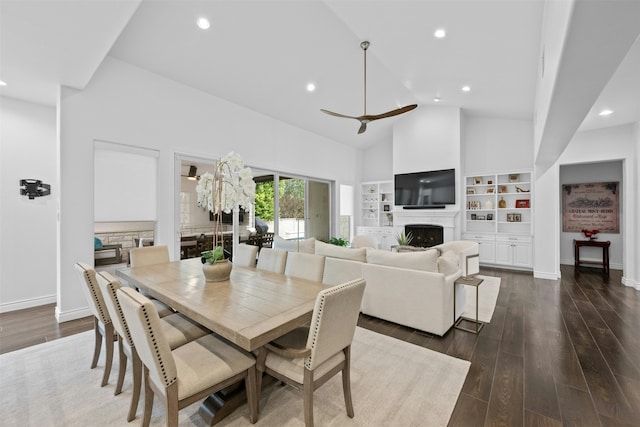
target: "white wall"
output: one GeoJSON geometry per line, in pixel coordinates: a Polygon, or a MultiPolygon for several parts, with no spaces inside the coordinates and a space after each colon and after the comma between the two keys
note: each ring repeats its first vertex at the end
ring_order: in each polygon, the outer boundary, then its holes
{"type": "MultiPolygon", "coordinates": [[[[234,150],[242,155],[246,163],[255,167],[330,180],[335,180],[337,184],[355,185],[359,176],[361,158],[358,150],[310,133],[132,66],[108,56],[83,92],[64,90],[60,102],[60,165],[62,186],[59,249],[60,255],[60,276],[58,282],[58,319],[66,320],[86,315],[86,304],[81,296],[73,269],[74,261],[92,259],[93,207],[87,198],[94,191],[89,180],[78,180],[76,176],[93,176],[93,139],[156,149],[160,152],[159,160],[157,241],[168,245],[174,254],[177,241],[173,222],[178,213],[174,195],[179,181],[175,178],[174,161],[176,153],[208,158],[215,158],[234,150]],[[78,165],[71,174],[67,165],[78,165]]],[[[338,224],[337,208],[333,224],[338,224]]],[[[334,195],[334,203],[339,203],[338,196],[334,195]]]]}
{"type": "Polygon", "coordinates": [[[503,172],[533,169],[533,126],[531,121],[465,116],[463,121],[462,136],[462,161],[463,175],[473,175],[477,174],[503,172]]]}
{"type": "Polygon", "coordinates": [[[0,312],[30,307],[55,302],[56,286],[56,212],[59,188],[56,184],[56,111],[52,108],[0,96],[0,237],[0,312]],[[44,183],[51,184],[51,195],[31,200],[19,194],[19,179],[39,179],[44,183]]]}
{"type": "MultiPolygon", "coordinates": [[[[565,184],[604,182],[619,182],[623,185],[622,166],[622,161],[615,161],[611,162],[602,162],[583,164],[561,165],[559,171],[560,189],[565,184]]],[[[600,233],[598,240],[611,241],[610,254],[610,268],[617,269],[622,269],[623,264],[622,257],[623,237],[625,233],[624,226],[621,221],[620,234],[600,233]]],[[[574,239],[584,240],[585,236],[581,233],[571,232],[564,232],[560,226],[560,264],[574,265],[574,239]]],[[[602,250],[598,248],[587,248],[581,249],[581,259],[602,260],[602,250]]],[[[625,200],[621,197],[619,201],[620,215],[624,210],[625,200]]],[[[562,199],[560,199],[559,206],[560,225],[562,224],[562,199]]],[[[625,184],[619,190],[624,191],[625,184]]]]}
{"type": "Polygon", "coordinates": [[[378,144],[364,151],[362,159],[362,182],[375,181],[383,181],[392,180],[394,175],[393,168],[393,141],[390,141],[378,144]]]}

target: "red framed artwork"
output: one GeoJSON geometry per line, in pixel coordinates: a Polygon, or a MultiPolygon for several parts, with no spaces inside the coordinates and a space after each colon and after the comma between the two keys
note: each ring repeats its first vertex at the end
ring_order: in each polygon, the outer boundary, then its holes
{"type": "Polygon", "coordinates": [[[530,206],[530,200],[528,199],[518,199],[520,200],[516,200],[515,205],[516,208],[529,208],[530,206]]]}

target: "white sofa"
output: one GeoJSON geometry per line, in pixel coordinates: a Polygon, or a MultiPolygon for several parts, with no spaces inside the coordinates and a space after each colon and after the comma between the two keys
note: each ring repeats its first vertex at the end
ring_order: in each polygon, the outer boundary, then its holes
{"type": "MultiPolygon", "coordinates": [[[[367,280],[361,308],[362,313],[441,336],[445,334],[454,324],[453,293],[455,280],[463,274],[467,255],[477,254],[479,250],[478,243],[469,241],[453,241],[436,246],[425,251],[397,253],[370,248],[344,248],[314,240],[315,254],[325,256],[323,283],[331,286],[361,277],[367,280]]],[[[456,285],[456,319],[461,315],[465,302],[465,289],[463,285],[456,285]]],[[[310,242],[305,242],[302,246],[310,246],[310,242]]]]}

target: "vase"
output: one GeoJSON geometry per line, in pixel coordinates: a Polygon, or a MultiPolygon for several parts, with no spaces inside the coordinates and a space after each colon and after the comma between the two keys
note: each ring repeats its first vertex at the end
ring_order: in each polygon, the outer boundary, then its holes
{"type": "Polygon", "coordinates": [[[506,202],[501,196],[499,203],[499,208],[506,208],[506,202]]]}
{"type": "Polygon", "coordinates": [[[225,281],[229,279],[232,268],[232,263],[228,260],[224,260],[218,261],[212,264],[206,263],[203,264],[203,271],[205,278],[207,282],[216,282],[225,281]]]}

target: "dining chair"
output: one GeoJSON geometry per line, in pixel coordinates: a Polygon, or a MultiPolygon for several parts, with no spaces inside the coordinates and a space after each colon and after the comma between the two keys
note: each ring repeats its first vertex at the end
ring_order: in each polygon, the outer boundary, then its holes
{"type": "Polygon", "coordinates": [[[123,287],[117,291],[117,297],[129,328],[130,334],[143,366],[145,382],[145,398],[143,426],[149,426],[155,394],[165,405],[166,426],[177,426],[179,410],[220,390],[244,379],[250,422],[254,424],[257,420],[257,402],[255,360],[252,355],[231,345],[214,335],[210,334],[172,350],[160,325],[160,319],[153,304],[144,296],[129,288],[123,287]]]}
{"type": "Polygon", "coordinates": [[[320,282],[322,281],[325,259],[323,255],[310,254],[302,252],[292,252],[287,255],[285,271],[284,275],[320,282]]]}
{"type": "MultiPolygon", "coordinates": [[[[126,371],[127,359],[131,359],[133,378],[133,392],[127,421],[132,421],[135,417],[139,400],[141,386],[142,364],[136,350],[130,334],[128,326],[117,297],[117,292],[122,286],[118,279],[107,272],[101,272],[96,275],[98,284],[115,330],[118,335],[119,363],[118,379],[114,394],[117,395],[121,393],[126,371]]],[[[209,330],[178,313],[160,318],[160,325],[171,350],[211,333],[209,330]]]]}
{"type": "MultiPolygon", "coordinates": [[[[164,245],[157,246],[144,246],[132,248],[129,253],[129,261],[132,268],[170,262],[170,258],[168,246],[164,245]]],[[[147,293],[141,290],[137,290],[152,300],[161,317],[175,313],[175,312],[172,308],[151,296],[147,293]]]]}
{"type": "Polygon", "coordinates": [[[255,267],[258,253],[258,246],[249,245],[242,243],[237,245],[236,251],[233,255],[233,264],[235,265],[247,267],[255,267]]]}
{"type": "Polygon", "coordinates": [[[344,397],[347,414],[350,418],[354,418],[350,381],[350,350],[354,335],[365,286],[365,279],[359,279],[323,290],[317,296],[310,326],[300,327],[265,345],[259,352],[257,363],[257,388],[259,401],[262,382],[262,374],[265,373],[283,382],[303,391],[305,426],[313,427],[313,391],[318,388],[339,372],[342,372],[342,380],[344,397]]]}
{"type": "Polygon", "coordinates": [[[351,247],[356,248],[366,248],[368,247],[377,249],[381,248],[378,239],[374,236],[368,235],[355,235],[351,242],[351,247]]]}
{"type": "Polygon", "coordinates": [[[288,251],[270,248],[265,247],[261,249],[259,254],[256,269],[261,270],[268,271],[283,274],[285,269],[286,261],[288,255],[288,251]]]}
{"type": "Polygon", "coordinates": [[[81,262],[75,262],[75,268],[80,278],[83,292],[94,317],[94,332],[95,338],[93,358],[91,364],[91,369],[96,367],[100,355],[103,338],[105,342],[105,369],[102,379],[101,386],[105,386],[108,382],[113,359],[113,353],[114,341],[116,337],[112,321],[96,279],[96,273],[93,267],[88,264],[81,262]]]}

